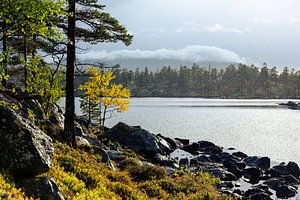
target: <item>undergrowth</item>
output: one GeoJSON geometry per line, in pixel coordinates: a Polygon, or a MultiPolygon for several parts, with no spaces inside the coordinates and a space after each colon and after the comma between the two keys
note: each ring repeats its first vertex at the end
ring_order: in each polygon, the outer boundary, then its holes
{"type": "MultiPolygon", "coordinates": [[[[102,158],[98,155],[93,153],[92,151],[88,152],[81,150],[75,150],[58,142],[55,146],[55,154],[51,169],[47,174],[43,174],[43,176],[51,176],[56,182],[66,199],[85,200],[99,200],[103,199],[107,200],[122,199],[138,200],[151,199],[191,199],[195,200],[200,199],[229,199],[230,197],[219,194],[216,190],[216,183],[219,181],[206,173],[189,173],[182,171],[171,175],[167,175],[167,171],[163,168],[150,164],[144,164],[136,158],[125,158],[122,162],[117,164],[118,168],[114,170],[110,169],[107,165],[101,162],[102,158]]],[[[7,172],[0,171],[0,199],[26,199],[23,192],[15,187],[13,181],[7,172]]]]}

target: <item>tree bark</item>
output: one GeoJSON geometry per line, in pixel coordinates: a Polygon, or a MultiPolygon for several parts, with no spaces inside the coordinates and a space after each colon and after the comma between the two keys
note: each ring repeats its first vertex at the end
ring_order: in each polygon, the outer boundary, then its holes
{"type": "Polygon", "coordinates": [[[27,88],[27,80],[28,76],[27,65],[27,37],[28,36],[24,35],[23,42],[23,49],[24,63],[25,63],[24,66],[24,84],[26,90],[27,88]]]}
{"type": "MultiPolygon", "coordinates": [[[[6,23],[4,19],[3,22],[2,29],[3,33],[3,55],[4,53],[3,65],[4,75],[6,76],[8,75],[7,56],[7,38],[6,23]]],[[[5,87],[7,83],[6,78],[2,77],[2,86],[5,87]]]]}
{"type": "Polygon", "coordinates": [[[76,144],[74,127],[75,109],[74,83],[75,61],[76,61],[75,42],[75,0],[68,0],[68,25],[67,36],[68,40],[67,49],[67,58],[66,81],[66,93],[65,116],[65,125],[64,129],[65,133],[64,138],[65,140],[71,147],[76,148],[76,144]]]}

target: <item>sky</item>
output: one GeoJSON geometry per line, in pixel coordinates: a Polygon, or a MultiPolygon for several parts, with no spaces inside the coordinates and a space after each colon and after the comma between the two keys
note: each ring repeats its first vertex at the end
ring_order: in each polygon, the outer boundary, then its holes
{"type": "Polygon", "coordinates": [[[127,28],[130,33],[134,35],[133,43],[128,47],[120,43],[116,44],[102,44],[91,47],[85,56],[88,57],[108,59],[123,58],[172,58],[177,56],[181,59],[186,59],[198,61],[201,60],[229,61],[260,65],[264,62],[271,66],[283,67],[286,66],[293,67],[300,69],[300,0],[103,0],[99,3],[106,5],[105,11],[108,12],[127,28]]]}

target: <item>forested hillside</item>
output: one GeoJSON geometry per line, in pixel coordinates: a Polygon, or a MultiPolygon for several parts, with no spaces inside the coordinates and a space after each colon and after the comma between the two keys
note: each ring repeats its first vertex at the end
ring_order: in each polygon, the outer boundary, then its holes
{"type": "Polygon", "coordinates": [[[181,66],[179,70],[171,67],[164,67],[161,69],[153,72],[146,68],[142,70],[137,68],[135,71],[124,69],[116,69],[114,73],[117,77],[117,83],[122,83],[131,89],[133,96],[146,96],[179,97],[209,97],[232,98],[296,98],[300,96],[300,72],[294,69],[284,68],[281,72],[275,67],[269,67],[264,63],[261,69],[253,65],[248,65],[242,64],[229,66],[225,69],[207,68],[203,68],[195,64],[191,67],[181,66]]]}

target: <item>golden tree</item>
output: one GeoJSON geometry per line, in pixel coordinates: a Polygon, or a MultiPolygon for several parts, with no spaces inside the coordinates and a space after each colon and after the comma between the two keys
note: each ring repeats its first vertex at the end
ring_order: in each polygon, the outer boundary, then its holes
{"type": "Polygon", "coordinates": [[[121,84],[113,84],[112,82],[115,78],[112,71],[103,72],[102,69],[90,68],[88,69],[89,75],[89,80],[84,84],[79,87],[79,89],[85,91],[84,93],[83,100],[87,103],[86,107],[88,110],[82,109],[84,113],[94,113],[92,117],[94,121],[98,122],[100,128],[104,133],[104,128],[105,120],[113,116],[114,112],[123,112],[128,110],[130,98],[130,91],[121,84]],[[97,105],[95,107],[88,104],[97,105]],[[90,111],[89,109],[94,109],[90,111]],[[95,116],[95,112],[97,113],[95,116]]]}

